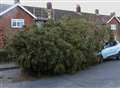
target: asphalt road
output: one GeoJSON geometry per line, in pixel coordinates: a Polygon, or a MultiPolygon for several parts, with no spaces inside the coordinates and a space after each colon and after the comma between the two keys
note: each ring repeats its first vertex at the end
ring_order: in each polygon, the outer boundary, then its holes
{"type": "MultiPolygon", "coordinates": [[[[107,62],[97,65],[76,74],[72,75],[64,75],[57,77],[43,78],[39,80],[30,81],[16,82],[7,81],[9,82],[3,82],[3,80],[0,81],[0,88],[120,88],[120,61],[111,61],[107,62]]],[[[18,74],[19,71],[17,69],[13,71],[4,71],[0,73],[0,75],[4,74],[4,73],[12,75],[12,72],[14,76],[18,74]]]]}

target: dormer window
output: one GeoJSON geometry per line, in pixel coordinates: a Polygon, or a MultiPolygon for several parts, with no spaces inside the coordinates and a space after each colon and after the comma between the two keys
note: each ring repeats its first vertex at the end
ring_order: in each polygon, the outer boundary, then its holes
{"type": "Polygon", "coordinates": [[[117,25],[115,24],[111,24],[111,30],[116,30],[117,29],[117,25]]]}
{"type": "Polygon", "coordinates": [[[11,19],[11,28],[23,28],[24,24],[24,19],[11,19]]]}

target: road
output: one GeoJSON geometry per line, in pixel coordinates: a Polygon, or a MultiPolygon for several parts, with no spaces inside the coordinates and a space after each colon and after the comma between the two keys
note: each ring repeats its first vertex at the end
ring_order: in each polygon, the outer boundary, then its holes
{"type": "MultiPolygon", "coordinates": [[[[14,82],[4,82],[1,80],[0,84],[0,88],[120,88],[120,61],[110,61],[108,62],[107,62],[100,64],[96,66],[90,67],[90,68],[83,71],[77,73],[73,75],[65,75],[54,77],[43,78],[38,80],[30,81],[14,82]]],[[[15,70],[13,71],[8,71],[10,72],[5,71],[1,72],[0,75],[5,73],[7,74],[14,73],[13,75],[15,75],[15,71],[15,70]]],[[[19,71],[16,71],[16,74],[18,74],[17,72],[19,71]]]]}

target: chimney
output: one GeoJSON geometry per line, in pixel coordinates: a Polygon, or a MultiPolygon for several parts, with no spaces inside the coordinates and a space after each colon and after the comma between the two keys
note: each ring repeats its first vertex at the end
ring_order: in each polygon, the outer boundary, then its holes
{"type": "Polygon", "coordinates": [[[49,2],[48,1],[47,6],[48,18],[49,19],[53,18],[53,13],[52,4],[53,3],[49,2]]]}
{"type": "Polygon", "coordinates": [[[80,5],[77,5],[76,10],[77,13],[81,14],[81,9],[80,5]]]}
{"type": "Polygon", "coordinates": [[[50,10],[52,9],[52,4],[53,3],[49,2],[47,4],[47,9],[51,9],[50,10]]]}
{"type": "Polygon", "coordinates": [[[116,13],[115,12],[111,12],[110,15],[111,17],[116,15],[116,13]]]}
{"type": "Polygon", "coordinates": [[[95,14],[98,15],[99,15],[99,10],[97,9],[95,9],[95,14]]]}
{"type": "Polygon", "coordinates": [[[20,0],[14,0],[14,4],[20,3],[20,0]]]}

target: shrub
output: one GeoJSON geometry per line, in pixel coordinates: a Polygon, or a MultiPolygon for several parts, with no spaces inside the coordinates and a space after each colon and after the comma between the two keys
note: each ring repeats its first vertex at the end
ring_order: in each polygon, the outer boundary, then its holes
{"type": "MultiPolygon", "coordinates": [[[[22,31],[18,32],[14,38],[13,38],[10,43],[9,41],[6,47],[11,53],[11,56],[15,58],[18,64],[22,67],[24,71],[30,74],[37,76],[41,74],[46,75],[51,75],[67,73],[73,73],[82,69],[84,69],[91,65],[95,64],[97,62],[96,58],[94,54],[99,48],[100,47],[102,42],[104,41],[103,38],[106,37],[107,31],[97,29],[96,25],[91,24],[89,23],[84,19],[79,20],[75,19],[65,18],[56,23],[52,22],[53,21],[49,21],[41,28],[33,27],[32,31],[22,31]],[[102,35],[102,39],[101,37],[102,35]]],[[[103,27],[101,26],[101,28],[105,28],[103,27]]]]}
{"type": "Polygon", "coordinates": [[[6,62],[10,62],[11,61],[8,55],[8,52],[4,49],[0,49],[0,63],[6,62]]]}

